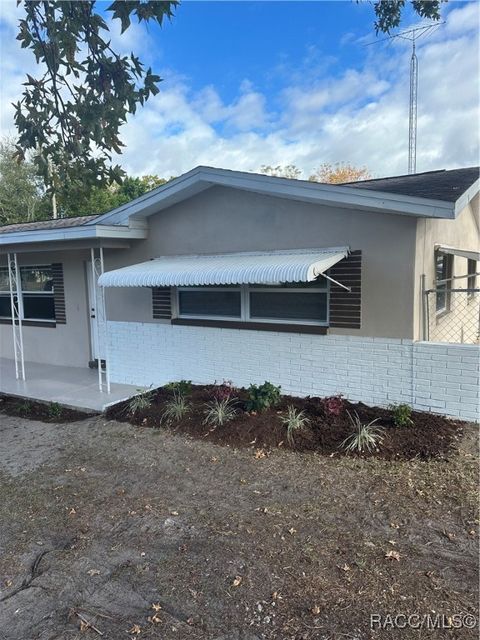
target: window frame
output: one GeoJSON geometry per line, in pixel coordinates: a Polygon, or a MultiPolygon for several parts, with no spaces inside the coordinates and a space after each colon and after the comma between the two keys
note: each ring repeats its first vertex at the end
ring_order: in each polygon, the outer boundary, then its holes
{"type": "Polygon", "coordinates": [[[435,291],[436,289],[436,317],[439,318],[451,312],[451,293],[454,268],[454,255],[440,251],[436,251],[434,255],[435,291]],[[446,277],[439,280],[437,280],[437,263],[439,258],[445,261],[446,259],[446,277]],[[445,305],[439,308],[438,307],[438,293],[440,288],[442,288],[445,296],[445,305]]]}
{"type": "Polygon", "coordinates": [[[329,327],[330,309],[330,288],[328,280],[324,279],[320,287],[292,287],[253,285],[247,284],[227,286],[209,286],[175,287],[173,299],[173,318],[184,320],[196,320],[203,321],[214,320],[236,322],[270,324],[303,326],[304,325],[323,327],[329,327]],[[325,321],[280,318],[266,318],[252,317],[250,313],[250,293],[259,291],[267,293],[272,292],[293,293],[326,294],[326,317],[325,321]],[[181,291],[202,291],[213,290],[218,291],[219,289],[226,291],[240,291],[240,316],[193,315],[180,313],[180,306],[179,295],[181,291]]]}
{"type": "MultiPolygon", "coordinates": [[[[55,310],[54,285],[51,291],[24,291],[22,284],[22,269],[40,270],[47,269],[52,272],[52,264],[36,264],[34,265],[19,265],[20,280],[17,284],[17,292],[13,296],[17,295],[18,303],[18,308],[20,316],[22,322],[28,323],[30,322],[56,324],[56,317],[50,319],[42,318],[25,317],[24,308],[24,296],[48,296],[52,297],[54,304],[54,314],[55,310]]],[[[10,290],[6,291],[0,291],[0,296],[8,296],[8,299],[11,300],[11,295],[10,290]]],[[[0,316],[0,321],[12,320],[12,314],[8,316],[0,316]]],[[[8,276],[8,265],[0,267],[2,270],[5,269],[8,276]]],[[[53,273],[51,278],[53,281],[53,273]]]]}
{"type": "Polygon", "coordinates": [[[467,293],[467,298],[471,299],[475,296],[475,292],[470,290],[476,289],[477,281],[477,260],[467,258],[467,289],[469,290],[467,293]],[[473,272],[471,272],[469,268],[473,266],[473,272]]]}

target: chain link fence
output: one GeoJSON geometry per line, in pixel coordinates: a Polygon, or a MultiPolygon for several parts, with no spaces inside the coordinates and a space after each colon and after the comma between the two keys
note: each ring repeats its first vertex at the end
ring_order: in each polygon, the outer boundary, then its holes
{"type": "Polygon", "coordinates": [[[480,289],[461,289],[441,287],[425,291],[425,340],[435,342],[461,343],[472,344],[480,344],[480,289]]]}

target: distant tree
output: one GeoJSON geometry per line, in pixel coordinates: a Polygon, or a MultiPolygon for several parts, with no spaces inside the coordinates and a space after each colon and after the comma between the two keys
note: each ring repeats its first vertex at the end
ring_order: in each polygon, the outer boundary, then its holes
{"type": "Polygon", "coordinates": [[[372,177],[367,168],[363,167],[356,167],[348,163],[337,163],[333,164],[327,163],[323,163],[316,169],[313,174],[309,176],[309,181],[316,182],[336,184],[364,180],[368,179],[372,177]]]}
{"type": "Polygon", "coordinates": [[[42,205],[43,192],[41,180],[37,177],[34,165],[31,161],[27,160],[20,162],[15,157],[16,150],[14,140],[6,139],[0,142],[0,225],[8,224],[21,221],[32,221],[37,217],[42,205]]]}
{"type": "Polygon", "coordinates": [[[113,49],[108,25],[102,13],[110,14],[113,19],[120,21],[122,34],[130,27],[131,19],[134,15],[138,22],[162,24],[164,19],[172,17],[178,1],[134,0],[115,0],[108,5],[92,0],[19,0],[26,12],[19,22],[18,38],[22,47],[31,50],[40,69],[36,77],[27,74],[22,97],[15,105],[15,122],[18,132],[17,150],[20,159],[31,151],[38,172],[51,192],[60,192],[63,184],[79,182],[84,186],[95,187],[120,181],[124,174],[120,166],[111,166],[112,153],[121,153],[123,145],[119,133],[120,125],[152,96],[158,93],[160,77],[145,67],[136,55],[123,56],[113,49]]]}
{"type": "Polygon", "coordinates": [[[299,179],[302,174],[302,170],[295,166],[296,165],[279,165],[275,166],[267,165],[261,165],[259,172],[266,175],[294,179],[299,179]]]}
{"type": "MultiPolygon", "coordinates": [[[[399,27],[401,22],[402,13],[407,3],[406,0],[380,0],[374,3],[374,10],[376,15],[375,28],[377,33],[390,33],[392,29],[399,27]]],[[[447,2],[447,0],[411,0],[409,4],[411,4],[414,12],[422,18],[436,20],[440,20],[440,8],[442,3],[447,2]]]]}

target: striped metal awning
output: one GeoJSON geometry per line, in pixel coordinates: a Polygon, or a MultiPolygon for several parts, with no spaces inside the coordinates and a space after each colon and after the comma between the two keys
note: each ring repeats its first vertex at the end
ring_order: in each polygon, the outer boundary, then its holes
{"type": "Polygon", "coordinates": [[[480,261],[480,251],[469,250],[453,247],[446,245],[435,245],[436,250],[446,254],[456,255],[462,257],[476,261],[480,261]]]}
{"type": "Polygon", "coordinates": [[[329,248],[264,252],[236,253],[217,255],[190,255],[162,257],[145,262],[106,272],[99,279],[99,285],[105,287],[149,287],[260,284],[278,284],[288,282],[307,282],[312,281],[348,255],[349,251],[348,247],[329,248]]]}

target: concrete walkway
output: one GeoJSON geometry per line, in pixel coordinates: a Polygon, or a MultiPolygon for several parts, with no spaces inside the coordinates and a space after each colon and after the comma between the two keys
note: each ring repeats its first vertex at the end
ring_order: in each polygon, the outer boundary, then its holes
{"type": "Polygon", "coordinates": [[[90,411],[102,411],[111,404],[121,401],[138,393],[137,387],[130,385],[112,383],[110,394],[100,392],[98,385],[98,371],[87,368],[58,366],[29,362],[25,362],[26,381],[22,381],[15,378],[15,365],[13,360],[0,358],[0,393],[49,402],[56,402],[69,407],[90,411]]]}

